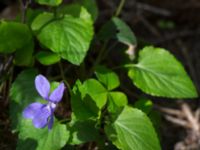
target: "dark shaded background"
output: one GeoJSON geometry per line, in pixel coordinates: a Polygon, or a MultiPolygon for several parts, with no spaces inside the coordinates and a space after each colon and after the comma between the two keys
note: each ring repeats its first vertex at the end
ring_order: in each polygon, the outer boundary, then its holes
{"type": "MultiPolygon", "coordinates": [[[[133,30],[139,42],[138,48],[147,45],[153,45],[165,48],[171,51],[175,55],[177,59],[181,61],[197,87],[198,93],[200,93],[200,0],[172,0],[174,1],[166,0],[127,0],[120,16],[133,30]]],[[[186,127],[177,125],[169,121],[167,118],[168,113],[162,110],[164,108],[168,108],[179,111],[183,111],[183,103],[189,107],[192,113],[199,109],[200,103],[199,99],[191,100],[173,100],[152,98],[156,105],[155,109],[159,110],[162,118],[162,122],[159,129],[163,150],[170,150],[174,149],[179,150],[200,150],[200,139],[194,135],[193,130],[189,129],[186,127]],[[193,147],[190,145],[196,145],[193,147]]],[[[11,133],[10,128],[10,121],[8,117],[8,104],[9,102],[0,97],[0,149],[9,150],[15,149],[16,139],[16,135],[11,133]]],[[[116,8],[120,1],[118,0],[97,0],[99,11],[99,16],[95,25],[97,31],[115,12],[116,8]]],[[[14,18],[20,11],[19,5],[16,0],[0,0],[0,18],[14,18]]],[[[66,0],[65,3],[71,2],[66,0]]],[[[0,64],[2,60],[0,56],[0,64]]]]}

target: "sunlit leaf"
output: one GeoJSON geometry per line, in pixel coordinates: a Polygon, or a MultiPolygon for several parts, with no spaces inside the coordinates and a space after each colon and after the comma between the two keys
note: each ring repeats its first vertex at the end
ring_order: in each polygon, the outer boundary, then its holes
{"type": "Polygon", "coordinates": [[[100,111],[95,102],[90,96],[85,94],[85,91],[83,86],[81,82],[78,80],[74,86],[73,89],[71,100],[71,105],[73,113],[77,120],[80,120],[93,119],[97,118],[100,112],[98,111],[100,111]]]}
{"type": "Polygon", "coordinates": [[[101,109],[106,103],[107,99],[107,91],[101,84],[101,83],[94,79],[90,79],[86,80],[83,84],[83,85],[85,89],[85,93],[89,95],[95,102],[97,106],[97,107],[101,109]]]}
{"type": "MultiPolygon", "coordinates": [[[[67,60],[72,63],[78,65],[82,62],[88,51],[93,34],[93,29],[92,20],[88,18],[87,19],[82,17],[75,17],[68,15],[64,15],[63,17],[55,19],[53,14],[49,13],[45,13],[41,14],[33,21],[32,28],[36,32],[38,40],[39,40],[41,44],[42,44],[54,52],[59,54],[62,58],[67,60]]],[[[88,15],[87,11],[83,8],[81,12],[82,15],[88,15]]]]}
{"type": "Polygon", "coordinates": [[[146,93],[155,96],[160,96],[172,98],[192,98],[197,97],[197,93],[195,88],[190,78],[187,74],[180,62],[171,54],[167,51],[165,49],[159,48],[149,47],[145,47],[144,49],[140,51],[139,56],[138,63],[133,65],[133,67],[130,67],[128,74],[131,79],[136,86],[146,93]]]}
{"type": "Polygon", "coordinates": [[[119,115],[117,119],[112,123],[107,125],[106,128],[106,133],[109,138],[113,143],[116,146],[120,149],[125,150],[161,150],[158,139],[151,122],[149,118],[141,111],[137,109],[132,108],[128,106],[127,105],[119,115]]]}
{"type": "Polygon", "coordinates": [[[112,113],[114,113],[128,104],[128,100],[126,95],[124,93],[120,92],[119,92],[113,91],[115,92],[109,92],[108,95],[108,111],[112,113]]]}
{"type": "Polygon", "coordinates": [[[109,90],[111,90],[119,86],[120,84],[119,78],[116,73],[109,69],[103,66],[98,66],[97,68],[96,66],[96,69],[95,73],[99,81],[103,83],[107,88],[109,90]]]}

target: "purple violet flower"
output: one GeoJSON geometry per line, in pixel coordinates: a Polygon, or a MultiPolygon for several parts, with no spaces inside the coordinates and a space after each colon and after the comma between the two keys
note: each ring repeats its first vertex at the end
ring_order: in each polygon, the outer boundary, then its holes
{"type": "Polygon", "coordinates": [[[51,129],[53,125],[54,120],[54,116],[53,116],[57,103],[62,99],[65,88],[65,87],[64,83],[60,83],[60,84],[51,94],[50,91],[50,84],[48,80],[42,75],[38,75],[35,79],[35,86],[37,91],[43,99],[47,100],[49,102],[46,104],[42,104],[38,102],[33,103],[26,107],[23,112],[23,117],[28,119],[32,119],[33,125],[37,128],[43,128],[47,125],[48,125],[48,129],[51,129]]]}

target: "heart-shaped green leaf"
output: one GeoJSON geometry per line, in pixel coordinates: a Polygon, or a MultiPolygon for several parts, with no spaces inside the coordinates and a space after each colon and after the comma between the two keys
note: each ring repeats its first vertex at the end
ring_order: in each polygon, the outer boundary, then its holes
{"type": "Polygon", "coordinates": [[[104,25],[100,31],[98,35],[98,36],[101,40],[105,40],[112,39],[110,38],[116,39],[121,42],[128,45],[136,45],[137,43],[136,38],[134,34],[128,25],[123,21],[120,18],[114,17],[104,25]]]}
{"type": "Polygon", "coordinates": [[[72,112],[73,110],[74,115],[78,121],[79,120],[94,119],[98,117],[100,109],[97,106],[95,102],[89,95],[85,94],[85,88],[79,80],[75,83],[75,84],[72,91],[71,102],[72,112]]]}
{"type": "Polygon", "coordinates": [[[124,93],[120,92],[113,91],[115,92],[108,92],[108,111],[112,113],[114,113],[121,108],[122,108],[128,104],[128,100],[126,95],[124,93]]]}
{"type": "Polygon", "coordinates": [[[116,73],[109,69],[103,66],[97,66],[96,69],[95,73],[99,81],[103,83],[106,86],[108,90],[112,90],[120,85],[119,77],[118,77],[116,73]]]}
{"type": "Polygon", "coordinates": [[[90,16],[90,18],[86,17],[85,19],[84,16],[88,16],[88,13],[83,7],[80,12],[82,16],[76,17],[68,15],[65,15],[60,18],[54,18],[54,15],[50,13],[45,13],[41,14],[34,20],[32,25],[32,29],[36,31],[37,37],[41,44],[42,44],[54,52],[59,54],[62,58],[67,60],[72,63],[78,65],[82,62],[88,51],[93,34],[93,23],[90,16]]]}
{"type": "Polygon", "coordinates": [[[86,80],[83,84],[85,90],[85,94],[88,94],[95,102],[98,108],[100,108],[100,109],[106,104],[107,100],[107,91],[103,86],[101,83],[94,79],[90,79],[86,80]]]}
{"type": "Polygon", "coordinates": [[[184,69],[180,62],[172,55],[167,51],[161,48],[156,48],[149,46],[151,47],[146,47],[142,50],[140,51],[139,56],[138,63],[132,66],[129,71],[128,74],[131,79],[136,86],[146,93],[155,96],[160,96],[172,98],[193,98],[197,97],[197,93],[195,88],[191,80],[184,69]]]}
{"type": "Polygon", "coordinates": [[[137,109],[132,108],[128,106],[127,105],[119,115],[117,119],[112,123],[107,125],[105,129],[106,129],[106,133],[109,138],[113,143],[116,146],[120,149],[125,150],[161,150],[158,139],[151,122],[145,113],[137,109]]]}

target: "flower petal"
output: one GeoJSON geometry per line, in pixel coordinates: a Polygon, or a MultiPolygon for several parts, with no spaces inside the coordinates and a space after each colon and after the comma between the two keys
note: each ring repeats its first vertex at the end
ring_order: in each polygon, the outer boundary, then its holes
{"type": "Polygon", "coordinates": [[[26,107],[23,112],[23,117],[29,119],[33,119],[34,117],[38,112],[39,111],[41,111],[39,110],[45,106],[46,105],[36,102],[34,103],[33,103],[26,107]]]}
{"type": "Polygon", "coordinates": [[[60,101],[62,99],[65,88],[65,87],[64,83],[61,83],[51,94],[49,98],[49,101],[56,103],[60,101]]]}
{"type": "Polygon", "coordinates": [[[48,129],[51,130],[54,122],[54,117],[55,116],[51,115],[48,122],[48,129]]]}
{"type": "Polygon", "coordinates": [[[35,86],[39,94],[46,100],[48,100],[48,96],[50,91],[50,84],[48,80],[42,75],[38,75],[35,80],[35,86]]]}
{"type": "Polygon", "coordinates": [[[47,107],[44,107],[38,111],[38,113],[34,116],[33,121],[34,126],[37,128],[42,128],[46,126],[48,122],[48,118],[50,117],[52,113],[51,114],[51,110],[50,110],[48,105],[45,106],[47,107]]]}

